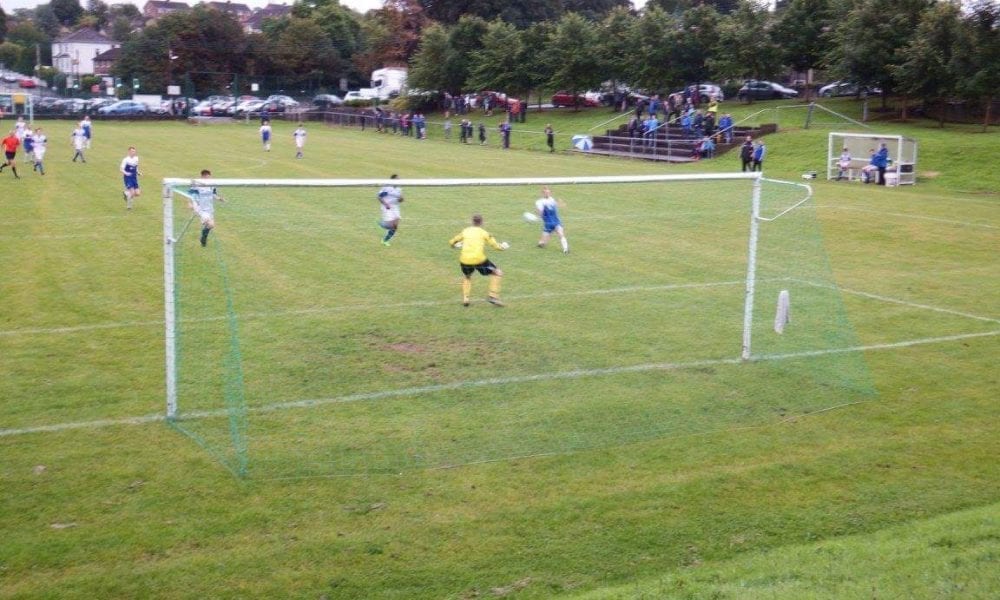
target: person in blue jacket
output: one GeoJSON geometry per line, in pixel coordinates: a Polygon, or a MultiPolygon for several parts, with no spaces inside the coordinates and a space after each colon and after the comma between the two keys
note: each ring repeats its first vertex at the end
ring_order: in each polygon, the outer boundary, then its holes
{"type": "Polygon", "coordinates": [[[872,165],[875,166],[878,172],[878,185],[885,185],[885,173],[889,160],[889,152],[886,143],[882,142],[878,151],[873,155],[872,165]]]}

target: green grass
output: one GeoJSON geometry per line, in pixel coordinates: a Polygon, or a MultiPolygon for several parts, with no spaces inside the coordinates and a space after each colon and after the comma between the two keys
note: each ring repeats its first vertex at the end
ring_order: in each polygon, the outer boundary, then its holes
{"type": "MultiPolygon", "coordinates": [[[[681,428],[556,453],[441,469],[412,468],[364,476],[237,480],[200,446],[158,421],[0,436],[0,597],[300,597],[311,598],[636,597],[746,598],[993,597],[997,595],[997,373],[998,335],[858,352],[876,397],[806,416],[802,403],[834,408],[843,388],[812,385],[790,364],[613,375],[439,392],[381,406],[351,406],[358,425],[343,435],[364,433],[381,411],[406,415],[409,425],[429,434],[442,424],[481,441],[515,401],[558,414],[565,399],[581,399],[600,412],[616,400],[682,410],[681,428]],[[791,413],[748,420],[710,414],[735,396],[791,404],[791,413]]],[[[276,150],[264,155],[252,127],[98,123],[87,165],[70,164],[69,123],[49,122],[48,176],[0,174],[0,430],[162,414],[162,253],[158,179],[210,168],[220,177],[510,176],[679,172],[732,169],[735,156],[689,167],[540,152],[545,141],[510,151],[390,138],[311,125],[306,160],[294,161],[290,125],[278,123],[276,150]],[[140,148],[145,196],[131,214],[123,210],[117,164],[132,143],[140,148]]],[[[591,327],[586,318],[625,305],[561,295],[569,289],[612,286],[635,273],[655,283],[686,281],[725,264],[729,241],[680,216],[663,233],[676,257],[646,272],[620,268],[630,228],[597,226],[586,218],[603,209],[634,219],[633,210],[588,197],[570,205],[565,216],[574,251],[567,266],[546,274],[557,253],[528,253],[534,233],[514,220],[531,198],[508,198],[503,212],[486,213],[492,229],[520,237],[502,258],[511,305],[500,314],[481,304],[458,316],[453,255],[443,245],[472,207],[455,197],[433,207],[411,188],[399,241],[384,261],[367,192],[343,199],[343,220],[323,229],[345,237],[288,258],[302,278],[283,278],[275,264],[251,264],[260,289],[236,292],[242,303],[321,305],[334,293],[442,302],[426,310],[391,310],[401,329],[371,328],[371,314],[342,315],[331,322],[365,334],[326,341],[327,353],[358,343],[361,371],[344,369],[341,393],[417,384],[439,377],[417,356],[404,370],[372,371],[382,356],[404,361],[377,340],[424,344],[453,381],[462,375],[450,336],[474,331],[485,365],[533,374],[525,344],[561,370],[581,361],[598,366],[712,355],[719,335],[683,331],[649,354],[602,331],[645,333],[629,325],[591,327]],[[537,333],[531,313],[551,308],[582,312],[581,322],[565,321],[588,344],[537,333]],[[346,285],[323,287],[324,273],[335,273],[346,285]],[[544,289],[557,294],[544,302],[530,297],[544,289]]],[[[921,143],[917,187],[891,189],[817,181],[815,205],[831,270],[858,343],[872,345],[996,331],[1000,311],[998,174],[982,167],[1000,148],[996,135],[910,123],[879,125],[880,132],[909,134],[921,143]]],[[[244,202],[222,207],[213,248],[289,247],[286,237],[324,224],[321,211],[271,217],[271,231],[239,233],[244,202]]],[[[783,133],[769,139],[768,175],[795,180],[824,162],[827,130],[782,125],[783,133]]],[[[262,355],[255,364],[291,401],[327,391],[304,379],[323,340],[306,320],[306,354],[280,345],[281,361],[262,355]]],[[[338,426],[325,407],[285,414],[277,424],[317,436],[338,426]]],[[[608,112],[547,113],[557,131],[578,133],[608,112]]],[[[268,322],[245,322],[250,354],[268,340],[268,322]]],[[[667,304],[662,324],[683,307],[667,304]]],[[[279,334],[296,323],[278,319],[279,334]]]]}

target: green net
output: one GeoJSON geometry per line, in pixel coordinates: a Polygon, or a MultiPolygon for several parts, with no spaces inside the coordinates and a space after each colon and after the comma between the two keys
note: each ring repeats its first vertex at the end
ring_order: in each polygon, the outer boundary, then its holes
{"type": "MultiPolygon", "coordinates": [[[[178,414],[174,424],[237,474],[263,478],[330,476],[449,466],[609,446],[758,425],[834,406],[871,393],[870,383],[857,345],[824,251],[815,212],[807,203],[761,226],[752,361],[741,360],[751,189],[751,181],[554,185],[571,252],[563,254],[556,234],[545,249],[537,247],[542,225],[521,218],[539,196],[539,186],[416,187],[404,189],[403,217],[398,235],[383,247],[374,188],[228,188],[206,247],[199,245],[199,226],[181,196],[175,196],[176,267],[178,414]],[[502,270],[502,309],[486,303],[488,279],[474,274],[471,306],[463,307],[458,253],[446,242],[466,226],[472,213],[483,214],[485,228],[512,248],[487,254],[502,270]],[[780,336],[773,331],[775,302],[781,289],[792,297],[791,321],[780,336]]],[[[764,182],[762,216],[775,215],[804,198],[801,187],[764,182]]]]}

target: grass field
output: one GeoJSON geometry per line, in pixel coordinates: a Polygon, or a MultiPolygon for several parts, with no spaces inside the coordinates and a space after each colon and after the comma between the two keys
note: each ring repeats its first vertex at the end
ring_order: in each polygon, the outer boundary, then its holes
{"type": "MultiPolygon", "coordinates": [[[[47,175],[0,176],[0,530],[0,597],[607,598],[991,598],[999,594],[998,401],[997,360],[1000,331],[1000,174],[982,167],[1000,148],[996,134],[910,123],[878,128],[920,141],[919,185],[886,189],[816,180],[814,201],[797,214],[811,227],[794,230],[839,293],[819,311],[793,303],[793,327],[837,322],[844,326],[795,350],[855,348],[836,355],[745,364],[694,364],[738,356],[741,290],[671,289],[672,285],[715,284],[743,274],[747,216],[729,206],[730,192],[636,193],[617,199],[609,189],[566,189],[571,255],[533,249],[537,230],[517,220],[534,198],[535,189],[448,194],[408,188],[402,230],[392,248],[379,246],[371,189],[330,195],[227,190],[210,246],[202,252],[192,235],[181,249],[182,314],[194,317],[182,331],[182,397],[207,410],[225,405],[202,387],[229,348],[225,301],[232,299],[239,319],[251,478],[233,477],[226,419],[195,419],[181,432],[163,423],[162,224],[158,180],[211,168],[218,177],[485,177],[720,171],[734,167],[735,156],[683,167],[546,152],[528,135],[512,152],[311,126],[305,160],[294,160],[290,124],[277,124],[275,150],[263,154],[252,126],[98,123],[87,164],[70,163],[69,123],[51,122],[47,175]],[[445,244],[475,209],[485,213],[489,229],[514,246],[495,258],[504,268],[506,308],[460,305],[455,254],[445,244]],[[142,159],[144,194],[135,211],[125,212],[116,165],[134,143],[142,159]],[[253,413],[264,405],[342,398],[362,393],[385,400],[324,403],[253,413]],[[371,448],[350,468],[329,467],[358,447],[371,448]],[[653,247],[657,260],[638,260],[653,247]]],[[[769,141],[768,176],[796,180],[825,161],[827,130],[783,126],[769,141]]],[[[605,111],[545,115],[566,136],[605,120],[605,111]]]]}

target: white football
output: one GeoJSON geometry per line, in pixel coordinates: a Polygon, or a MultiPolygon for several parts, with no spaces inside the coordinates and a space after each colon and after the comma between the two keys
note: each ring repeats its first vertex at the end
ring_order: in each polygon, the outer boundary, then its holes
{"type": "Polygon", "coordinates": [[[508,242],[504,241],[505,242],[501,242],[500,247],[502,250],[506,250],[510,248],[510,244],[508,242]]]}
{"type": "Polygon", "coordinates": [[[527,222],[538,222],[539,218],[535,213],[529,212],[527,211],[522,214],[523,219],[527,222]]]}

